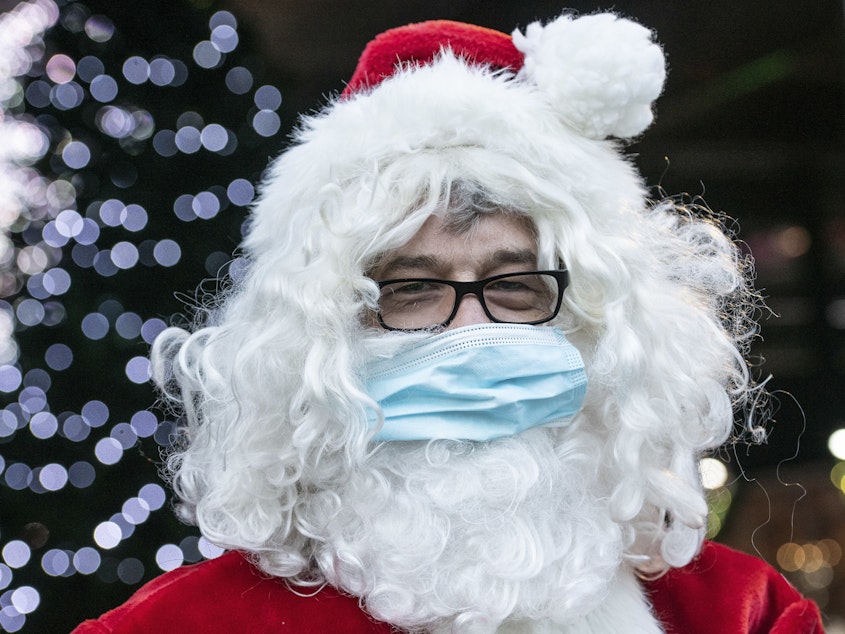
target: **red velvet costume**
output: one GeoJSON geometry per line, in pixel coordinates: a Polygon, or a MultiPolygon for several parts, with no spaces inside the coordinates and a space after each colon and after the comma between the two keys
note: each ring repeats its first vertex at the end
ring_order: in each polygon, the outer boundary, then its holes
{"type": "MultiPolygon", "coordinates": [[[[125,604],[94,620],[81,624],[72,634],[147,634],[151,632],[264,633],[326,634],[331,633],[390,633],[391,626],[376,621],[360,608],[357,600],[328,587],[315,594],[301,596],[291,591],[284,582],[264,576],[238,553],[230,552],[217,559],[171,571],[145,585],[125,604]]],[[[656,581],[644,584],[656,612],[667,634],[823,634],[821,621],[816,604],[803,598],[772,568],[760,560],[713,543],[707,543],[701,555],[685,568],[674,570],[656,581]]]]}

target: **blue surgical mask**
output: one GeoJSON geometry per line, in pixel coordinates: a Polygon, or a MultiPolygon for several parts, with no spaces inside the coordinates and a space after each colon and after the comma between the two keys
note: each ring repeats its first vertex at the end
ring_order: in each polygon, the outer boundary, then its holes
{"type": "MultiPolygon", "coordinates": [[[[517,434],[534,426],[560,426],[568,424],[581,408],[586,393],[587,383],[583,361],[578,351],[558,328],[494,323],[468,326],[447,331],[415,343],[391,357],[370,363],[366,368],[366,391],[380,406],[384,416],[384,425],[373,438],[377,441],[445,439],[484,441],[517,434]]],[[[369,412],[370,426],[377,425],[377,413],[369,412]]]]}

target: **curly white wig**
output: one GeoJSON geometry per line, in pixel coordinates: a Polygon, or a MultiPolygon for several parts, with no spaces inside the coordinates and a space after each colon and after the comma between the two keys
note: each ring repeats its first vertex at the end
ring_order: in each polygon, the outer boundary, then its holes
{"type": "MultiPolygon", "coordinates": [[[[708,512],[697,466],[701,455],[722,445],[734,430],[734,411],[743,408],[753,388],[744,358],[755,329],[751,266],[718,219],[704,210],[672,201],[650,202],[640,178],[615,139],[635,136],[651,122],[651,102],[663,88],[663,55],[646,29],[610,14],[576,18],[566,15],[546,27],[535,25],[513,39],[527,59],[519,74],[474,63],[446,47],[429,64],[404,66],[378,85],[334,101],[322,113],[304,120],[293,145],[270,166],[243,248],[249,266],[243,278],[230,286],[193,333],[171,327],[154,342],[153,373],[167,397],[184,412],[183,440],[166,464],[184,517],[218,545],[249,551],[265,572],[309,584],[332,580],[332,564],[320,564],[318,520],[342,513],[339,492],[355,471],[370,489],[374,515],[385,509],[378,501],[393,469],[370,440],[366,411],[376,406],[363,391],[363,366],[407,337],[374,332],[365,316],[376,307],[378,288],[367,274],[383,254],[408,242],[431,214],[516,212],[529,219],[536,233],[541,268],[567,267],[571,277],[557,321],[584,356],[590,388],[582,411],[569,429],[541,432],[558,436],[554,459],[579,465],[612,524],[630,566],[649,574],[688,563],[701,546],[708,512]]],[[[430,457],[445,440],[430,445],[409,443],[409,451],[430,457]]],[[[424,546],[420,528],[404,527],[424,546]]]]}

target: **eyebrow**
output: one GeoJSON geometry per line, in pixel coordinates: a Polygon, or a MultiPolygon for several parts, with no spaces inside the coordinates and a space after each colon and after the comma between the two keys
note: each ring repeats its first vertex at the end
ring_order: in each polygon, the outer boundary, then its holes
{"type": "MultiPolygon", "coordinates": [[[[436,256],[430,255],[404,256],[400,255],[389,259],[377,267],[380,272],[388,273],[390,277],[401,275],[404,270],[412,272],[419,269],[436,270],[445,266],[444,261],[436,256]]],[[[500,249],[488,255],[479,262],[480,270],[485,271],[504,264],[522,265],[527,264],[531,266],[537,266],[537,255],[533,250],[527,249],[500,249]]]]}
{"type": "Polygon", "coordinates": [[[404,271],[413,271],[417,269],[421,269],[436,270],[441,264],[441,260],[434,256],[429,255],[409,256],[401,256],[401,255],[389,259],[379,264],[376,269],[381,272],[380,277],[383,277],[385,273],[389,273],[389,277],[393,277],[400,274],[404,271]]]}
{"type": "Polygon", "coordinates": [[[537,252],[527,249],[516,250],[506,249],[500,249],[489,256],[482,262],[490,268],[502,264],[529,264],[533,266],[537,266],[537,252]]]}

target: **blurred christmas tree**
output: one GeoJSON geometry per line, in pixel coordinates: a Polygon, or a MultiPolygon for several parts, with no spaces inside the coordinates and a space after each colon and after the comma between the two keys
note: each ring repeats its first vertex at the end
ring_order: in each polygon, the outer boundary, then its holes
{"type": "Polygon", "coordinates": [[[158,464],[172,437],[174,423],[156,408],[146,355],[155,335],[188,307],[172,291],[191,291],[199,281],[238,273],[233,254],[260,171],[281,146],[281,92],[267,82],[232,14],[205,6],[169,0],[122,3],[28,0],[6,5],[0,19],[0,446],[0,625],[6,631],[63,631],[120,603],[144,581],[181,564],[217,554],[193,529],[179,525],[170,511],[169,494],[159,482],[158,464]]]}

